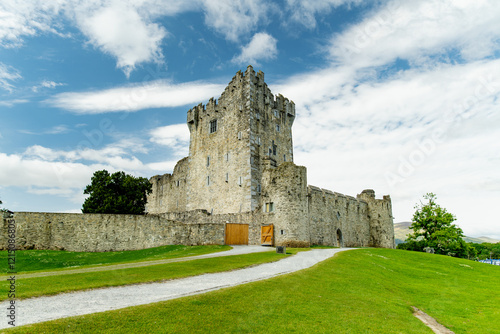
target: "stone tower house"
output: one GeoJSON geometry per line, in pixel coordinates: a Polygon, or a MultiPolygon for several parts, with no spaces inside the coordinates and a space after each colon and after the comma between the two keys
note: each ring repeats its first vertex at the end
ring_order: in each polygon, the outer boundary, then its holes
{"type": "Polygon", "coordinates": [[[151,214],[162,214],[185,222],[223,220],[227,223],[248,225],[248,243],[260,244],[260,227],[270,225],[274,227],[274,244],[299,245],[322,244],[340,246],[361,246],[394,247],[394,238],[391,201],[389,195],[378,201],[373,190],[365,190],[356,198],[307,185],[307,168],[293,164],[292,124],[295,118],[295,104],[281,95],[274,97],[264,80],[264,72],[256,73],[250,65],[244,73],[238,71],[217,101],[212,98],[206,105],[200,104],[187,112],[187,123],[190,133],[189,156],[179,161],[171,174],[152,177],[153,191],[148,200],[147,211],[151,214]],[[190,214],[197,211],[203,216],[190,214]]]}

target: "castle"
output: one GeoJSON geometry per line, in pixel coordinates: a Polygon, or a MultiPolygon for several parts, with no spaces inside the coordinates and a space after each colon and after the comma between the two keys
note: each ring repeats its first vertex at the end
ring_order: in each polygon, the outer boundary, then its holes
{"type": "Polygon", "coordinates": [[[152,177],[153,191],[148,198],[146,215],[93,214],[26,212],[15,212],[13,218],[3,218],[0,233],[0,249],[55,249],[73,251],[115,251],[141,249],[173,244],[194,245],[219,244],[238,244],[299,246],[320,245],[351,247],[372,246],[394,248],[394,234],[391,201],[389,195],[376,200],[374,190],[365,190],[355,198],[308,185],[306,168],[293,163],[292,125],[295,118],[295,104],[279,94],[276,98],[267,86],[262,72],[256,73],[250,65],[245,72],[238,72],[217,101],[210,99],[207,105],[199,105],[188,111],[187,122],[190,133],[189,156],[179,161],[171,174],[152,177]]]}
{"type": "Polygon", "coordinates": [[[218,100],[210,99],[207,105],[200,104],[187,112],[187,123],[190,133],[189,156],[179,161],[171,174],[152,177],[153,191],[148,199],[147,210],[148,214],[162,214],[174,220],[186,221],[196,219],[183,213],[198,211],[198,218],[225,222],[225,243],[288,245],[293,246],[323,245],[356,247],[367,246],[394,248],[394,237],[391,201],[389,195],[376,200],[374,190],[365,190],[355,198],[307,185],[306,168],[293,164],[292,124],[295,118],[295,104],[281,95],[273,95],[264,80],[264,73],[260,71],[256,74],[250,65],[244,73],[237,72],[218,100]]]}

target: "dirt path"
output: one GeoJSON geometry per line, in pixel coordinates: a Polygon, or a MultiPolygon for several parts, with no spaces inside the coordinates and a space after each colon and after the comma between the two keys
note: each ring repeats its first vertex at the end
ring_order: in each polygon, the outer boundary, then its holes
{"type": "Polygon", "coordinates": [[[420,320],[431,329],[434,333],[439,334],[453,334],[455,333],[444,326],[438,323],[435,319],[419,309],[415,307],[412,307],[414,311],[414,316],[418,318],[420,320]]]}
{"type": "MultiPolygon", "coordinates": [[[[76,292],[16,301],[16,326],[41,322],[68,317],[82,315],[169,300],[247,283],[266,279],[308,268],[335,255],[339,252],[349,250],[350,249],[316,249],[291,256],[279,261],[227,272],[207,274],[164,282],[132,285],[76,292]]],[[[4,309],[8,307],[9,300],[0,303],[0,308],[4,309]]],[[[9,327],[6,320],[0,322],[0,329],[9,327]]]]}
{"type": "MultiPolygon", "coordinates": [[[[88,267],[77,269],[71,269],[43,272],[39,272],[24,274],[16,274],[16,279],[30,278],[65,275],[81,273],[108,271],[122,269],[135,268],[170,263],[190,261],[200,259],[237,255],[270,251],[275,251],[275,249],[271,247],[253,246],[232,246],[233,249],[226,251],[219,252],[200,255],[169,259],[158,260],[137,262],[98,266],[88,267]]],[[[0,280],[4,280],[10,276],[7,275],[0,276],[0,280]]]]}

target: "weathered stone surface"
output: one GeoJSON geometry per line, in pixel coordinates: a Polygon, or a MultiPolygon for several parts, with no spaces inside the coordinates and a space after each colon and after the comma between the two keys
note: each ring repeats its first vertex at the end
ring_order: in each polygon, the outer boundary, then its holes
{"type": "MultiPolygon", "coordinates": [[[[171,220],[155,215],[126,215],[92,214],[52,213],[22,212],[16,212],[14,218],[16,227],[15,236],[16,249],[47,249],[90,252],[132,250],[141,249],[173,244],[195,245],[216,244],[224,244],[224,224],[219,223],[187,224],[171,220]]],[[[4,219],[0,236],[0,249],[7,249],[8,237],[6,232],[7,220],[4,219]]]]}

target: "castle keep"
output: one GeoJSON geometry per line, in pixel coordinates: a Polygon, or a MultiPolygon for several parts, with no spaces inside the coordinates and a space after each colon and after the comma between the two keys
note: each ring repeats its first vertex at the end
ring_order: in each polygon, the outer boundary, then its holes
{"type": "Polygon", "coordinates": [[[9,248],[9,228],[15,225],[16,249],[56,249],[72,251],[115,251],[141,249],[172,244],[196,245],[211,244],[241,244],[298,246],[323,245],[350,247],[368,246],[394,248],[394,234],[391,201],[389,195],[376,200],[374,190],[364,190],[356,198],[308,185],[306,168],[293,163],[292,125],[295,118],[295,104],[281,95],[274,96],[264,81],[264,73],[257,73],[249,66],[245,72],[238,72],[217,101],[210,99],[207,105],[199,105],[188,111],[187,122],[190,133],[189,156],[179,161],[171,174],[152,177],[153,191],[148,199],[146,215],[79,214],[59,213],[16,212],[13,218],[3,218],[0,236],[0,250],[9,248]]]}
{"type": "Polygon", "coordinates": [[[376,200],[374,190],[365,190],[355,198],[307,185],[306,168],[293,163],[292,125],[295,118],[295,104],[281,95],[274,97],[264,80],[264,72],[255,73],[250,65],[244,73],[240,71],[235,75],[218,100],[210,99],[207,105],[198,105],[187,112],[187,123],[190,133],[189,156],[179,161],[171,174],[152,177],[153,191],[148,200],[147,209],[148,214],[160,214],[171,219],[192,223],[196,211],[196,221],[217,221],[225,225],[225,242],[305,246],[313,244],[354,247],[359,246],[394,247],[394,239],[391,202],[389,195],[376,200]],[[267,236],[272,232],[271,241],[267,236]]]}

